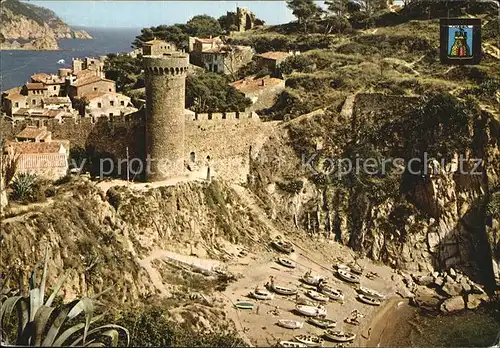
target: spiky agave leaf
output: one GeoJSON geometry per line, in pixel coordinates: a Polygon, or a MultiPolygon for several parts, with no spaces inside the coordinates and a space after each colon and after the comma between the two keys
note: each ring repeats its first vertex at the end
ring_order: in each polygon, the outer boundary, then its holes
{"type": "MultiPolygon", "coordinates": [[[[118,342],[119,330],[123,331],[127,337],[127,347],[130,342],[130,338],[129,331],[125,328],[119,325],[113,324],[107,324],[93,329],[88,332],[88,336],[93,338],[96,337],[94,340],[98,340],[98,337],[106,336],[111,338],[111,346],[116,347],[118,342]]],[[[80,337],[73,341],[70,346],[76,346],[82,342],[83,338],[84,337],[80,337]]]]}
{"type": "MultiPolygon", "coordinates": [[[[55,347],[59,347],[63,346],[66,341],[73,335],[84,328],[85,327],[85,323],[79,323],[67,329],[51,344],[49,346],[55,347]]],[[[105,316],[102,314],[92,318],[91,323],[91,324],[103,318],[105,316]]]]}

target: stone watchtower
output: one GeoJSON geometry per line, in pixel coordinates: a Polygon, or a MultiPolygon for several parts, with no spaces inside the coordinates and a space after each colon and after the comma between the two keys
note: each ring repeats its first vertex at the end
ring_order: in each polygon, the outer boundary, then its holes
{"type": "Polygon", "coordinates": [[[146,168],[146,181],[152,181],[163,180],[168,177],[182,174],[184,170],[184,161],[185,93],[185,83],[189,60],[188,54],[173,52],[154,56],[144,56],[145,85],[146,93],[146,156],[150,155],[150,169],[146,168]]]}

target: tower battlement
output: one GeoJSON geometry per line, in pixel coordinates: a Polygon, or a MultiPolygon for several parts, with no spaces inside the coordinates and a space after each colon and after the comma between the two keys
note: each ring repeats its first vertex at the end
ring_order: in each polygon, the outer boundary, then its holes
{"type": "Polygon", "coordinates": [[[169,75],[173,76],[178,75],[186,75],[189,65],[189,57],[187,54],[176,52],[171,53],[166,53],[162,55],[148,56],[143,57],[144,66],[144,70],[146,74],[157,75],[169,75]]]}

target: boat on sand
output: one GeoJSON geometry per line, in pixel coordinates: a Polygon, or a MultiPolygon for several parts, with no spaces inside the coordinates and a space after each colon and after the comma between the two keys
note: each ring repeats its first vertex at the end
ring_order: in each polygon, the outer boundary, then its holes
{"type": "Polygon", "coordinates": [[[295,308],[296,311],[301,314],[307,316],[312,317],[321,316],[325,316],[327,315],[327,311],[325,307],[323,306],[318,306],[318,307],[302,305],[297,305],[295,308]]]}
{"type": "Polygon", "coordinates": [[[272,242],[272,246],[277,250],[283,253],[288,254],[294,252],[293,244],[291,242],[283,240],[276,240],[272,242]]]}
{"type": "Polygon", "coordinates": [[[331,319],[323,318],[311,318],[306,321],[310,324],[324,329],[328,329],[336,327],[336,321],[331,319]]]}
{"type": "Polygon", "coordinates": [[[298,292],[298,290],[296,289],[283,286],[274,284],[271,284],[271,287],[273,291],[281,295],[289,296],[292,295],[296,295],[298,292]]]}
{"type": "Polygon", "coordinates": [[[381,300],[379,299],[374,298],[361,294],[359,294],[358,297],[359,300],[367,304],[376,306],[380,306],[381,304],[381,300]]]}
{"type": "Polygon", "coordinates": [[[320,337],[312,335],[308,335],[302,334],[303,335],[298,335],[294,337],[295,340],[309,347],[322,347],[324,340],[320,337]]]}
{"type": "Polygon", "coordinates": [[[333,300],[342,301],[344,300],[344,295],[342,291],[341,290],[330,288],[332,287],[324,286],[326,287],[322,287],[321,292],[328,297],[333,300]]]}
{"type": "Polygon", "coordinates": [[[329,300],[329,296],[327,296],[312,290],[310,290],[305,293],[309,296],[309,297],[317,301],[322,302],[326,302],[329,300]]]}
{"type": "Polygon", "coordinates": [[[234,306],[240,309],[253,309],[255,305],[256,304],[251,302],[247,302],[241,301],[243,302],[237,302],[234,306]]]}
{"type": "Polygon", "coordinates": [[[324,335],[328,340],[339,342],[349,342],[354,340],[356,336],[356,334],[348,332],[337,330],[327,330],[324,335]]]}
{"type": "Polygon", "coordinates": [[[359,285],[358,292],[359,292],[364,295],[374,298],[383,299],[385,298],[385,296],[374,290],[366,287],[360,286],[359,285]]]}
{"type": "Polygon", "coordinates": [[[251,291],[249,295],[254,298],[260,300],[271,300],[274,298],[274,294],[266,290],[260,289],[255,290],[251,291]]]}
{"type": "Polygon", "coordinates": [[[339,276],[341,279],[351,283],[358,283],[360,282],[360,278],[359,276],[349,272],[342,270],[338,270],[337,272],[339,276]]]}
{"type": "Polygon", "coordinates": [[[285,328],[292,329],[299,329],[303,327],[304,322],[290,319],[279,319],[278,321],[278,325],[285,328]]]}
{"type": "Polygon", "coordinates": [[[299,342],[287,341],[280,341],[279,344],[280,347],[295,348],[303,348],[308,347],[308,346],[304,344],[299,342]]]}
{"type": "Polygon", "coordinates": [[[310,273],[306,273],[301,279],[306,284],[315,286],[318,285],[322,277],[318,275],[311,275],[310,273]]]}
{"type": "Polygon", "coordinates": [[[288,259],[279,257],[281,258],[279,258],[277,259],[278,263],[286,267],[291,268],[296,268],[296,263],[288,259]]]}

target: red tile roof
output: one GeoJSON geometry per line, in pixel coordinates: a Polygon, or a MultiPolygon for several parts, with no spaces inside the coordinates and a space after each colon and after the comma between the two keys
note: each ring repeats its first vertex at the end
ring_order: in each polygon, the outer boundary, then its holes
{"type": "Polygon", "coordinates": [[[43,103],[46,104],[56,104],[54,105],[61,104],[71,104],[71,99],[70,101],[69,97],[47,97],[43,99],[43,103]]]}
{"type": "Polygon", "coordinates": [[[196,36],[195,41],[196,41],[200,42],[204,44],[209,44],[217,42],[222,42],[222,41],[219,37],[211,38],[197,38],[196,36]]]}
{"type": "Polygon", "coordinates": [[[32,81],[37,82],[43,82],[48,79],[51,78],[51,75],[44,73],[38,73],[31,76],[32,81]]]}
{"type": "Polygon", "coordinates": [[[26,86],[28,90],[34,90],[47,89],[44,85],[43,83],[27,83],[26,86]]]}
{"type": "Polygon", "coordinates": [[[21,100],[26,98],[28,97],[19,93],[11,93],[13,94],[9,94],[6,98],[6,99],[11,100],[21,100]]]}
{"type": "Polygon", "coordinates": [[[14,147],[13,148],[16,154],[56,154],[60,152],[63,145],[57,142],[10,142],[6,145],[14,147]]]}
{"type": "Polygon", "coordinates": [[[27,126],[20,132],[16,135],[16,138],[33,139],[39,138],[43,138],[47,137],[50,133],[51,132],[48,132],[46,127],[27,126]]]}
{"type": "Polygon", "coordinates": [[[258,57],[261,57],[265,59],[274,60],[283,60],[290,56],[291,54],[288,52],[272,51],[271,51],[260,54],[255,55],[258,57]]]}
{"type": "Polygon", "coordinates": [[[115,81],[103,78],[96,76],[90,76],[81,79],[77,79],[73,85],[73,86],[78,87],[79,87],[90,84],[100,82],[102,81],[115,83],[115,81]]]}

